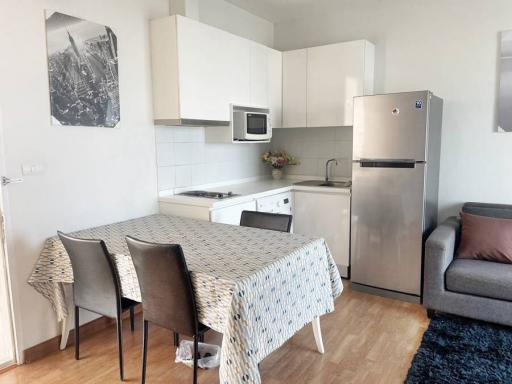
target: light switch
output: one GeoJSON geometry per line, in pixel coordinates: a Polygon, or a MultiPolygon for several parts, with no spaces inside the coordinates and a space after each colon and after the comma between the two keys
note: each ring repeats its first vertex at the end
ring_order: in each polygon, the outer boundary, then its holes
{"type": "Polygon", "coordinates": [[[41,164],[24,164],[21,166],[22,170],[22,174],[25,176],[31,175],[40,174],[44,172],[44,166],[41,164]]]}

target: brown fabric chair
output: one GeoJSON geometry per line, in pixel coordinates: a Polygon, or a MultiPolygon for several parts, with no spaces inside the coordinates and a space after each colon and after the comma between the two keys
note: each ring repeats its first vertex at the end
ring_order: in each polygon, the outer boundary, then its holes
{"type": "Polygon", "coordinates": [[[240,226],[250,227],[285,232],[290,232],[291,228],[292,220],[292,215],[269,213],[264,212],[248,211],[242,211],[240,223],[240,226]]]}
{"type": "Polygon", "coordinates": [[[197,384],[197,358],[198,342],[209,328],[199,323],[194,293],[189,271],[180,245],[172,244],[161,244],[149,243],[127,236],[127,242],[136,271],[141,291],[144,323],[143,332],[143,352],[142,383],[145,384],[146,374],[149,323],[171,330],[178,334],[185,334],[193,337],[194,345],[194,360],[193,383],[197,384]]]}
{"type": "Polygon", "coordinates": [[[130,310],[131,331],[134,332],[134,306],[139,303],[122,297],[121,295],[119,277],[113,261],[104,242],[100,240],[81,239],[69,236],[59,231],[58,235],[70,258],[73,271],[74,281],[73,289],[75,310],[75,357],[78,361],[80,357],[79,350],[79,312],[80,308],[111,318],[116,319],[119,352],[120,378],[124,380],[123,346],[122,329],[122,312],[130,310]]]}

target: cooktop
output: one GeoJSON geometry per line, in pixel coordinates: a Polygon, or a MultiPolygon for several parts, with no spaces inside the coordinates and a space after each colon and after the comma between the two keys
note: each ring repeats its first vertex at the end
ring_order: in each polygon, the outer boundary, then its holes
{"type": "Polygon", "coordinates": [[[193,191],[188,191],[181,193],[177,195],[186,196],[197,197],[213,199],[222,199],[234,197],[239,195],[234,194],[231,192],[223,193],[225,192],[215,192],[196,190],[191,190],[193,191]]]}

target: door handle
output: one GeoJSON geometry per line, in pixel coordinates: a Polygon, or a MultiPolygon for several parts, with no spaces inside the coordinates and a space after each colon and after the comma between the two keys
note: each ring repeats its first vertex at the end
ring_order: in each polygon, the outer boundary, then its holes
{"type": "Polygon", "coordinates": [[[22,183],[24,181],[23,178],[19,178],[13,179],[3,176],[1,178],[1,182],[2,186],[6,186],[10,184],[22,183]]]}
{"type": "Polygon", "coordinates": [[[415,168],[415,164],[416,164],[414,160],[360,160],[360,167],[367,168],[415,168]]]}

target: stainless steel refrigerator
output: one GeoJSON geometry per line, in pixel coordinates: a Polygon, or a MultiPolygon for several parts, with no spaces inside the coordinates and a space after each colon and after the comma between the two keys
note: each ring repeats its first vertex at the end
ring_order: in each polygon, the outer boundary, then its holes
{"type": "Polygon", "coordinates": [[[438,202],[438,182],[443,101],[428,91],[415,92],[357,97],[354,101],[351,242],[351,278],[354,288],[415,302],[421,302],[424,240],[436,225],[438,202]]]}

